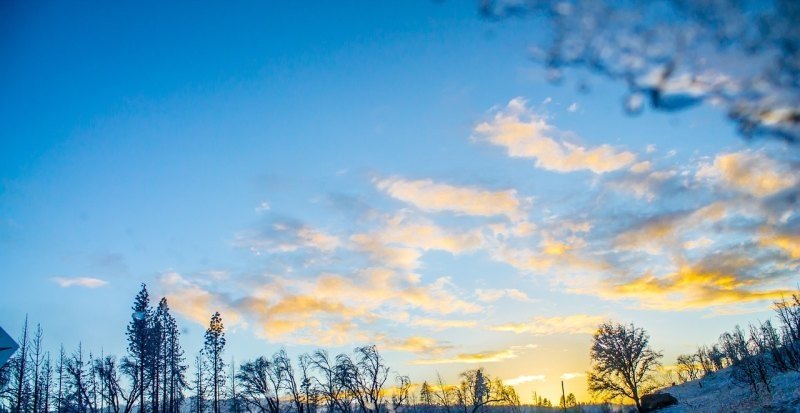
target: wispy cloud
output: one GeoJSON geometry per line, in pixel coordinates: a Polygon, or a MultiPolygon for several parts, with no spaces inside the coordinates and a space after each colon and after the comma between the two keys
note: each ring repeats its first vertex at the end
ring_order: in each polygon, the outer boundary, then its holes
{"type": "Polygon", "coordinates": [[[409,322],[409,326],[426,328],[434,330],[441,330],[453,328],[471,328],[477,326],[477,322],[472,320],[437,319],[431,318],[414,318],[409,322]]]}
{"type": "Polygon", "coordinates": [[[264,201],[265,202],[261,202],[255,209],[255,212],[260,214],[268,211],[272,208],[268,202],[264,201]]]}
{"type": "Polygon", "coordinates": [[[415,353],[436,354],[452,348],[452,345],[446,343],[442,343],[432,338],[419,336],[414,336],[402,339],[394,339],[381,335],[376,339],[382,343],[382,347],[388,350],[392,350],[415,353]]]}
{"type": "Polygon", "coordinates": [[[531,301],[527,294],[517,289],[477,289],[475,292],[479,301],[486,302],[494,302],[503,298],[507,298],[524,302],[531,301]]]}
{"type": "Polygon", "coordinates": [[[392,197],[427,211],[446,211],[464,215],[483,216],[493,216],[504,215],[512,219],[519,219],[524,215],[522,209],[524,202],[517,197],[517,191],[513,189],[494,191],[472,186],[457,186],[435,182],[429,179],[417,180],[408,180],[397,177],[375,180],[375,186],[392,197]]]}
{"type": "Polygon", "coordinates": [[[468,364],[491,363],[498,362],[519,357],[516,351],[512,349],[505,349],[507,350],[492,351],[488,351],[473,353],[463,353],[450,357],[423,359],[415,360],[411,363],[419,365],[448,364],[468,364]]]}
{"type": "MultiPolygon", "coordinates": [[[[278,276],[239,279],[224,286],[226,292],[215,290],[221,286],[211,283],[206,285],[176,273],[167,273],[162,278],[162,286],[176,311],[201,324],[207,323],[208,314],[216,309],[223,309],[234,317],[233,321],[252,326],[257,334],[269,340],[298,343],[314,342],[333,345],[370,339],[376,335],[365,333],[373,323],[382,320],[406,324],[413,323],[405,311],[413,310],[422,314],[445,316],[451,314],[468,314],[478,312],[482,307],[459,298],[453,292],[457,291],[447,278],[441,277],[425,284],[416,276],[402,274],[387,268],[368,268],[349,275],[325,273],[302,280],[278,276]]],[[[395,349],[409,349],[433,343],[419,337],[402,342],[386,339],[381,341],[395,349]]]]}
{"type": "Polygon", "coordinates": [[[581,314],[569,315],[571,316],[540,317],[536,317],[525,322],[501,324],[490,328],[495,331],[505,331],[517,333],[527,333],[541,335],[564,334],[591,334],[596,330],[598,325],[604,321],[606,317],[594,315],[581,314]]]}
{"type": "Polygon", "coordinates": [[[677,271],[661,276],[646,274],[632,279],[609,283],[601,293],[610,297],[625,298],[634,298],[645,308],[667,310],[684,310],[699,309],[723,305],[733,305],[756,301],[775,300],[790,295],[793,290],[789,288],[766,289],[768,281],[747,275],[733,268],[737,263],[746,266],[752,266],[752,258],[738,257],[728,254],[726,263],[701,264],[693,266],[682,266],[677,271]]]}
{"type": "Polygon", "coordinates": [[[560,376],[560,379],[565,381],[577,378],[584,377],[586,373],[575,372],[571,372],[573,373],[565,373],[560,376]]]}
{"type": "Polygon", "coordinates": [[[356,249],[365,252],[377,263],[399,268],[413,269],[419,266],[419,260],[424,252],[432,250],[448,251],[454,255],[478,249],[483,244],[483,236],[478,230],[464,231],[446,229],[427,219],[412,216],[408,211],[402,211],[385,218],[381,226],[368,232],[354,234],[350,238],[356,249]]]}
{"type": "Polygon", "coordinates": [[[793,170],[787,165],[769,157],[762,152],[745,151],[721,154],[715,157],[713,163],[707,163],[700,167],[696,175],[698,179],[707,179],[716,181],[729,188],[756,196],[762,197],[771,195],[788,188],[798,185],[800,181],[800,172],[793,170]]]}
{"type": "Polygon", "coordinates": [[[259,229],[250,229],[242,231],[236,234],[233,244],[238,247],[246,248],[257,254],[268,253],[280,253],[291,252],[303,249],[313,249],[325,252],[332,252],[342,244],[338,237],[325,232],[302,224],[296,221],[288,220],[277,220],[259,229]]]}
{"type": "Polygon", "coordinates": [[[509,379],[503,380],[503,383],[506,385],[516,386],[521,384],[536,381],[541,381],[541,382],[545,381],[545,375],[524,375],[509,379]]]}
{"type": "Polygon", "coordinates": [[[571,172],[585,170],[600,174],[617,170],[632,164],[636,159],[636,155],[631,152],[620,150],[609,145],[602,145],[594,147],[587,147],[568,141],[565,137],[570,134],[560,131],[528,108],[525,99],[518,97],[510,101],[505,108],[497,111],[491,121],[481,123],[474,128],[474,139],[505,147],[509,156],[536,159],[536,167],[559,172],[571,172]]]}
{"type": "Polygon", "coordinates": [[[76,277],[72,278],[62,277],[55,277],[51,280],[62,287],[75,287],[96,288],[101,287],[108,284],[108,282],[104,280],[96,278],[86,277],[76,277]]]}

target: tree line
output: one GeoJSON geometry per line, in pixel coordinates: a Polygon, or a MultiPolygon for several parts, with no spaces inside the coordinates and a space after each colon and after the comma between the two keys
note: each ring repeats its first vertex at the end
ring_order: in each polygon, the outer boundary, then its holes
{"type": "MultiPolygon", "coordinates": [[[[643,411],[642,397],[670,384],[675,373],[680,383],[703,378],[728,368],[735,383],[750,387],[754,396],[772,392],[771,379],[778,374],[792,371],[800,373],[800,292],[787,299],[783,299],[774,303],[778,324],[776,328],[771,320],[748,326],[748,333],[737,325],[732,332],[723,332],[718,342],[710,346],[699,346],[696,352],[677,356],[676,370],[663,369],[660,360],[664,354],[652,349],[649,343],[649,336],[645,330],[634,326],[608,322],[601,324],[593,336],[590,350],[591,370],[587,376],[589,391],[600,400],[626,399],[633,402],[638,411],[643,411]],[[658,377],[660,371],[664,376],[658,377]]],[[[702,387],[702,380],[697,383],[702,387]]]]}
{"type": "Polygon", "coordinates": [[[440,376],[435,384],[423,383],[418,393],[414,391],[409,377],[392,371],[374,345],[358,347],[349,354],[333,355],[322,349],[301,355],[294,361],[283,348],[270,356],[262,356],[238,364],[225,358],[226,341],[223,320],[219,312],[212,314],[204,336],[203,348],[192,358],[192,369],[181,344],[180,330],[165,297],[152,306],[147,286],[143,284],[134,299],[131,318],[126,328],[127,354],[121,357],[86,351],[81,344],[69,354],[62,345],[54,357],[44,347],[44,335],[41,326],[30,328],[26,317],[19,339],[20,348],[5,366],[0,367],[0,412],[23,413],[171,413],[186,412],[199,413],[244,412],[277,413],[383,413],[407,411],[413,413],[484,413],[489,407],[517,412],[521,403],[515,389],[488,375],[482,368],[462,372],[456,385],[445,384],[440,376]]]}
{"type": "Polygon", "coordinates": [[[699,346],[694,353],[681,355],[677,358],[676,376],[681,383],[702,378],[714,374],[723,369],[730,367],[732,376],[735,382],[750,387],[754,396],[772,393],[771,380],[775,375],[791,371],[800,372],[800,292],[787,299],[783,299],[774,303],[774,307],[777,318],[777,327],[771,320],[749,325],[746,330],[737,325],[732,331],[723,333],[716,344],[699,346]]]}

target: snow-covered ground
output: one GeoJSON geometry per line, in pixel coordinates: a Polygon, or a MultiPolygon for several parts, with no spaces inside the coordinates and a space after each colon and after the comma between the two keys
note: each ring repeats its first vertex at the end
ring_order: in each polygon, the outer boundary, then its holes
{"type": "Polygon", "coordinates": [[[678,399],[678,404],[659,411],[665,413],[704,412],[777,412],[800,413],[800,373],[792,372],[776,375],[771,380],[772,394],[756,396],[750,388],[732,381],[730,367],[705,378],[666,388],[661,391],[671,394],[678,399]]]}

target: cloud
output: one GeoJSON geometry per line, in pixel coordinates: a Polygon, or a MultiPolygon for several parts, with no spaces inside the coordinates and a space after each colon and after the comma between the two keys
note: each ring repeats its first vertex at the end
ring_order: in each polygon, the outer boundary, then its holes
{"type": "Polygon", "coordinates": [[[414,270],[420,265],[421,251],[414,248],[398,246],[391,246],[384,243],[379,234],[371,233],[364,233],[360,234],[354,234],[350,238],[356,249],[367,254],[373,262],[380,263],[389,267],[410,270],[414,270]]]}
{"type": "Polygon", "coordinates": [[[238,247],[246,248],[257,254],[266,253],[281,253],[292,252],[303,249],[312,249],[325,252],[332,252],[341,246],[341,242],[338,237],[328,234],[323,231],[306,226],[298,222],[290,220],[280,220],[273,222],[261,229],[253,229],[242,231],[236,234],[233,244],[238,247]]]}
{"type": "Polygon", "coordinates": [[[436,354],[448,349],[452,348],[452,345],[440,342],[431,338],[419,336],[414,336],[403,339],[393,339],[381,335],[377,337],[378,341],[382,343],[381,346],[386,349],[391,350],[416,353],[436,354]]]}
{"type": "Polygon", "coordinates": [[[407,180],[397,177],[375,180],[376,187],[394,198],[413,205],[423,210],[435,212],[443,211],[466,215],[479,216],[493,216],[504,215],[513,220],[520,219],[524,215],[521,209],[523,202],[518,199],[516,190],[493,191],[471,186],[456,186],[434,182],[428,179],[420,180],[407,180]]]}
{"type": "Polygon", "coordinates": [[[701,236],[701,237],[683,242],[683,248],[687,250],[706,248],[713,245],[713,240],[705,236],[701,236]]]}
{"type": "Polygon", "coordinates": [[[719,182],[729,188],[745,193],[760,197],[768,196],[800,184],[800,174],[789,166],[767,156],[763,152],[744,151],[716,155],[712,163],[701,166],[697,172],[696,177],[701,180],[709,180],[719,182]]]}
{"type": "Polygon", "coordinates": [[[796,260],[800,260],[800,235],[794,234],[783,233],[766,229],[761,232],[759,241],[759,245],[763,247],[769,247],[776,248],[787,254],[789,258],[796,260]]]}
{"type": "Polygon", "coordinates": [[[517,289],[476,289],[475,292],[479,301],[486,302],[494,302],[505,297],[515,300],[524,302],[531,301],[527,294],[517,289]]]}
{"type": "Polygon", "coordinates": [[[786,288],[764,288],[769,281],[737,272],[736,267],[750,267],[754,264],[747,258],[728,256],[725,264],[716,266],[704,264],[682,266],[675,271],[663,276],[646,274],[630,279],[616,282],[610,281],[601,294],[610,297],[636,299],[642,308],[674,311],[700,309],[718,306],[735,305],[760,301],[772,301],[791,294],[793,290],[786,288]]]}
{"type": "Polygon", "coordinates": [[[565,373],[560,376],[560,379],[565,381],[570,380],[575,378],[584,377],[586,373],[575,372],[573,373],[565,373]]]}
{"type": "MultiPolygon", "coordinates": [[[[412,310],[418,313],[434,315],[468,314],[480,311],[481,307],[457,297],[454,293],[456,289],[447,278],[441,277],[429,283],[423,283],[419,276],[399,273],[385,268],[367,268],[348,275],[325,273],[304,279],[269,276],[235,280],[221,285],[211,282],[204,284],[176,273],[168,273],[162,276],[162,285],[175,311],[205,326],[209,312],[218,309],[224,314],[231,314],[232,322],[252,327],[257,335],[272,341],[333,345],[374,340],[377,335],[369,332],[374,324],[382,320],[410,324],[407,312],[412,310]],[[227,293],[215,289],[226,288],[227,293]]],[[[396,349],[407,349],[424,344],[424,340],[419,338],[394,341],[382,335],[384,344],[396,349]]]]}
{"type": "Polygon", "coordinates": [[[259,214],[270,210],[271,208],[269,203],[265,201],[266,202],[262,202],[255,208],[255,212],[259,214]]]}
{"type": "Polygon", "coordinates": [[[441,330],[453,328],[471,328],[477,326],[477,322],[472,320],[437,319],[431,318],[418,318],[414,317],[408,324],[413,327],[417,327],[428,328],[434,330],[441,330]]]}
{"type": "Polygon", "coordinates": [[[681,245],[681,239],[687,231],[695,231],[705,226],[711,226],[728,218],[735,213],[737,206],[734,202],[716,201],[692,210],[675,211],[649,215],[643,219],[634,222],[627,228],[616,235],[613,240],[613,246],[618,249],[647,251],[653,254],[657,254],[665,247],[681,245]]]}
{"type": "Polygon", "coordinates": [[[527,333],[539,335],[568,334],[591,334],[595,332],[598,325],[604,321],[605,317],[601,316],[582,314],[569,315],[571,316],[540,317],[536,317],[525,322],[509,323],[490,327],[494,331],[504,331],[518,333],[527,333]]]}
{"type": "Polygon", "coordinates": [[[476,250],[483,244],[483,237],[479,230],[463,231],[450,230],[437,225],[429,220],[411,216],[410,211],[401,211],[393,215],[387,216],[382,226],[369,232],[353,234],[349,240],[354,243],[356,249],[367,253],[375,262],[397,268],[413,269],[419,266],[419,260],[423,252],[434,250],[446,251],[455,254],[476,250]]]}
{"type": "Polygon", "coordinates": [[[75,286],[89,288],[96,288],[101,287],[108,284],[108,282],[104,280],[96,278],[84,277],[76,277],[72,278],[60,277],[55,277],[51,280],[60,286],[66,288],[75,286]]]}
{"type": "Polygon", "coordinates": [[[421,365],[448,364],[468,364],[491,363],[498,362],[518,357],[517,352],[513,349],[505,349],[507,350],[493,351],[488,351],[473,353],[464,353],[451,357],[424,359],[413,360],[412,364],[421,365]]]}
{"type": "Polygon", "coordinates": [[[211,293],[198,284],[176,272],[171,271],[163,274],[160,278],[160,286],[172,309],[187,318],[203,326],[207,325],[212,314],[217,311],[223,314],[226,327],[234,326],[243,324],[242,315],[229,304],[226,296],[211,293]]]}
{"type": "Polygon", "coordinates": [[[679,171],[675,169],[657,170],[650,170],[651,166],[649,162],[645,161],[636,164],[631,167],[629,172],[610,178],[605,184],[619,193],[625,195],[633,195],[635,198],[651,202],[664,193],[673,193],[683,188],[684,184],[680,178],[679,171]]]}
{"type": "Polygon", "coordinates": [[[474,128],[474,139],[506,148],[508,155],[512,157],[533,158],[537,167],[558,172],[569,172],[587,170],[601,174],[621,169],[633,163],[636,159],[636,155],[627,151],[622,151],[605,144],[592,148],[588,148],[557,137],[567,135],[548,123],[529,109],[525,100],[519,97],[511,100],[505,108],[498,111],[490,122],[482,122],[474,128]]]}
{"type": "Polygon", "coordinates": [[[517,385],[534,381],[545,381],[545,375],[523,375],[510,379],[503,380],[503,384],[508,385],[515,386],[517,385]]]}

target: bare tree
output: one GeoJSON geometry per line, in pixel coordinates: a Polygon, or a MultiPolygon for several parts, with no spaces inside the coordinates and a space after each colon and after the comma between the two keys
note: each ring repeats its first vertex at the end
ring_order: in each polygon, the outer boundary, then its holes
{"type": "Polygon", "coordinates": [[[337,369],[336,364],[325,350],[316,350],[308,359],[309,367],[318,373],[313,379],[317,388],[324,399],[329,412],[334,412],[345,413],[350,411],[350,404],[344,401],[344,397],[346,390],[337,376],[337,369]]]}
{"type": "Polygon", "coordinates": [[[247,405],[258,412],[265,413],[280,413],[280,397],[279,393],[280,385],[280,372],[269,359],[262,356],[252,361],[246,362],[241,365],[237,375],[240,385],[239,393],[247,405]]]}
{"type": "Polygon", "coordinates": [[[43,335],[41,325],[37,324],[32,341],[32,345],[30,357],[30,367],[33,378],[32,394],[33,398],[31,408],[33,412],[37,412],[41,411],[41,398],[42,387],[41,389],[40,375],[42,364],[44,360],[44,356],[42,346],[42,337],[43,335]]]}
{"type": "Polygon", "coordinates": [[[679,379],[683,382],[694,380],[698,378],[700,373],[701,367],[697,360],[696,356],[693,354],[686,354],[677,356],[677,372],[679,379]]]}
{"type": "Polygon", "coordinates": [[[51,393],[52,375],[53,371],[51,362],[50,353],[48,352],[45,357],[44,360],[41,373],[42,386],[42,390],[41,394],[42,402],[41,411],[46,413],[50,413],[50,403],[51,393]]]}
{"type": "Polygon", "coordinates": [[[439,405],[443,407],[446,413],[451,413],[451,407],[454,406],[455,400],[454,390],[453,386],[450,386],[445,383],[441,375],[437,371],[437,389],[438,391],[434,393],[439,405]]]}
{"type": "Polygon", "coordinates": [[[301,378],[300,389],[303,395],[303,400],[305,407],[305,411],[308,413],[316,413],[316,409],[318,402],[318,390],[310,373],[312,363],[309,355],[304,354],[299,357],[299,363],[301,378]]]}
{"type": "Polygon", "coordinates": [[[486,374],[482,368],[461,372],[461,381],[456,391],[459,404],[465,413],[475,413],[486,410],[486,406],[493,405],[510,405],[515,406],[519,404],[519,400],[513,387],[504,385],[500,379],[493,379],[486,374]]]}
{"type": "Polygon", "coordinates": [[[275,368],[280,371],[279,377],[281,378],[281,387],[287,391],[297,413],[305,413],[305,408],[301,391],[295,376],[294,370],[292,366],[290,358],[284,349],[282,349],[273,356],[273,363],[275,364],[275,368]]]}
{"type": "Polygon", "coordinates": [[[12,361],[15,371],[14,378],[15,398],[12,412],[19,413],[28,410],[27,406],[28,394],[29,393],[27,377],[28,372],[27,363],[29,342],[28,337],[28,316],[26,315],[23,327],[23,331],[19,341],[19,352],[17,357],[12,361]]]}
{"type": "Polygon", "coordinates": [[[396,382],[391,396],[392,408],[392,412],[399,412],[408,406],[410,399],[410,390],[411,384],[409,376],[398,375],[396,378],[396,382]]]}
{"type": "Polygon", "coordinates": [[[592,364],[592,370],[588,377],[589,391],[595,394],[609,398],[626,397],[633,400],[638,410],[642,412],[640,397],[654,388],[652,373],[660,364],[659,359],[663,355],[651,349],[649,345],[649,336],[642,328],[637,328],[632,324],[628,326],[608,322],[601,324],[593,337],[590,353],[592,364]]]}
{"type": "Polygon", "coordinates": [[[66,365],[66,371],[69,387],[69,391],[67,395],[67,404],[71,410],[77,411],[79,413],[95,413],[96,407],[91,396],[91,363],[87,363],[84,359],[82,345],[80,344],[75,352],[69,359],[66,365]]]}
{"type": "Polygon", "coordinates": [[[235,361],[232,357],[230,367],[230,376],[228,391],[228,395],[230,402],[230,409],[231,413],[241,413],[242,409],[241,402],[241,396],[238,391],[237,382],[238,381],[236,373],[235,365],[235,361]]]}
{"type": "Polygon", "coordinates": [[[194,413],[204,413],[206,406],[206,399],[207,395],[206,380],[205,374],[207,373],[208,367],[206,361],[206,357],[202,349],[195,358],[195,368],[194,391],[195,394],[194,399],[194,413]]]}

